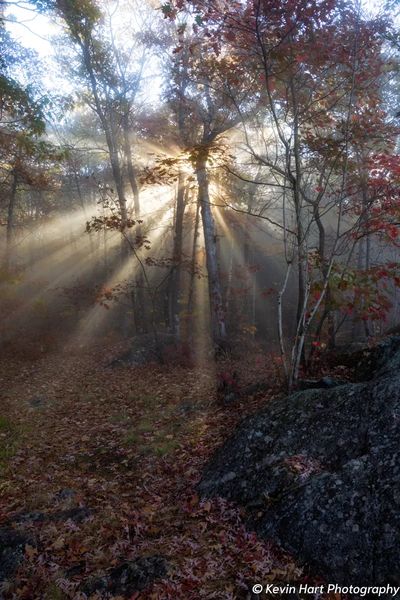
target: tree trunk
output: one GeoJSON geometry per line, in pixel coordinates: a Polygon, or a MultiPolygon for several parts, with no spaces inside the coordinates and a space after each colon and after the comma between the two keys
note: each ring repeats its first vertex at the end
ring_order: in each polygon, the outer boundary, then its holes
{"type": "Polygon", "coordinates": [[[107,119],[105,111],[103,109],[98,90],[98,84],[95,73],[93,68],[92,61],[89,49],[89,39],[83,40],[78,40],[82,50],[82,56],[84,65],[90,81],[95,106],[95,110],[101,122],[106,139],[110,160],[113,177],[115,183],[120,211],[122,224],[125,225],[127,221],[127,213],[122,172],[120,164],[120,158],[118,152],[118,147],[115,132],[115,127],[113,126],[112,109],[110,105],[109,107],[111,118],[107,119]]]}
{"type": "MultiPolygon", "coordinates": [[[[324,303],[325,307],[324,308],[323,314],[317,327],[317,340],[320,337],[325,319],[327,319],[328,325],[328,349],[333,350],[336,344],[335,337],[335,314],[331,307],[332,299],[332,293],[330,285],[328,281],[324,303]]],[[[319,250],[320,268],[323,280],[324,281],[328,277],[329,267],[326,260],[326,237],[325,228],[322,222],[318,204],[314,209],[314,218],[318,228],[319,234],[319,250]]],[[[310,359],[313,352],[313,347],[310,352],[310,359]]]]}
{"type": "Polygon", "coordinates": [[[283,297],[287,288],[288,283],[292,265],[292,263],[287,263],[286,273],[283,284],[278,293],[278,337],[285,378],[287,384],[289,380],[289,372],[285,347],[283,328],[283,308],[282,303],[283,297]]]}
{"type": "Polygon", "coordinates": [[[226,335],[225,312],[223,304],[220,278],[218,265],[217,242],[214,219],[212,213],[209,197],[209,184],[206,163],[207,163],[208,153],[207,149],[202,149],[199,153],[196,162],[196,170],[198,186],[198,195],[201,211],[205,244],[206,259],[211,317],[211,332],[213,341],[217,344],[226,339],[226,335]]]}
{"type": "Polygon", "coordinates": [[[234,288],[233,290],[234,282],[235,259],[234,250],[234,239],[233,234],[229,241],[229,256],[228,277],[226,289],[226,313],[229,320],[229,328],[231,332],[234,327],[235,321],[237,324],[237,316],[235,319],[234,294],[234,288]]]}
{"type": "Polygon", "coordinates": [[[179,335],[179,301],[181,278],[181,269],[183,238],[183,222],[186,203],[186,199],[187,189],[185,189],[185,178],[183,173],[179,170],[178,177],[178,184],[176,204],[175,227],[173,254],[173,265],[169,282],[168,296],[169,314],[169,328],[172,333],[179,335]]]}
{"type": "Polygon", "coordinates": [[[18,181],[18,175],[16,171],[13,171],[13,176],[8,207],[7,216],[6,238],[5,261],[5,267],[8,269],[10,265],[11,257],[11,248],[14,230],[14,220],[15,212],[16,196],[18,181]]]}
{"type": "Polygon", "coordinates": [[[139,188],[137,182],[135,170],[133,163],[131,147],[129,137],[129,128],[128,115],[124,113],[123,122],[124,150],[126,162],[128,178],[132,192],[133,196],[134,204],[134,210],[135,218],[138,219],[140,218],[140,211],[139,188]]]}
{"type": "MultiPolygon", "coordinates": [[[[129,183],[132,191],[134,208],[134,215],[136,220],[140,219],[141,208],[140,205],[139,188],[134,167],[130,142],[129,137],[129,128],[128,115],[126,112],[123,117],[123,131],[124,151],[127,171],[129,183]]],[[[145,284],[142,272],[135,278],[134,286],[131,292],[131,301],[133,310],[135,325],[135,329],[137,333],[147,332],[147,315],[144,289],[145,284]]],[[[138,223],[135,228],[136,235],[140,238],[142,234],[141,226],[138,223]]]]}
{"type": "Polygon", "coordinates": [[[197,202],[196,209],[196,213],[194,226],[193,241],[192,249],[191,268],[190,277],[188,298],[187,311],[189,315],[193,312],[194,298],[194,290],[196,267],[196,261],[197,241],[199,228],[200,206],[199,202],[197,202]]]}

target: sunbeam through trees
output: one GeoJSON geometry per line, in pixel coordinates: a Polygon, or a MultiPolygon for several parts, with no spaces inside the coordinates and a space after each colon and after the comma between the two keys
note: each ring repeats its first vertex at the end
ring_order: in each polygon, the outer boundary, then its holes
{"type": "MultiPolygon", "coordinates": [[[[395,377],[400,329],[399,0],[389,0],[381,6],[364,0],[0,0],[0,379],[5,402],[0,408],[0,486],[6,500],[0,523],[0,577],[4,598],[48,599],[53,598],[260,598],[268,582],[393,585],[400,580],[371,558],[368,569],[350,537],[346,551],[339,524],[320,522],[318,498],[326,498],[329,515],[341,514],[367,538],[371,534],[345,490],[332,507],[338,484],[328,491],[320,478],[336,472],[341,482],[352,479],[343,465],[364,455],[370,481],[388,470],[370,471],[393,440],[398,414],[386,377],[395,377]],[[338,539],[336,550],[296,530],[307,518],[338,539]],[[390,432],[385,450],[371,441],[378,414],[376,395],[385,403],[379,427],[387,412],[390,432]],[[206,465],[212,453],[244,415],[253,415],[206,465]],[[316,502],[311,506],[291,485],[308,487],[316,502]],[[327,419],[333,438],[314,428],[314,419],[327,419]],[[341,565],[328,553],[349,551],[349,565],[341,565]],[[280,496],[286,494],[295,507],[290,518],[280,496]],[[359,409],[364,443],[352,424],[359,409]],[[354,393],[372,404],[348,405],[354,393]],[[323,449],[305,435],[305,423],[323,449]],[[288,540],[289,520],[295,537],[288,540]],[[326,417],[316,417],[318,404],[326,417]]],[[[393,565],[399,529],[398,516],[384,550],[387,565],[393,565]]],[[[381,525],[379,507],[369,508],[362,518],[374,520],[375,544],[381,525]]],[[[342,592],[326,596],[324,591],[294,598],[359,598],[342,592]]],[[[400,484],[398,473],[392,473],[394,487],[400,484]]],[[[379,504],[386,507],[388,491],[379,504]]]]}

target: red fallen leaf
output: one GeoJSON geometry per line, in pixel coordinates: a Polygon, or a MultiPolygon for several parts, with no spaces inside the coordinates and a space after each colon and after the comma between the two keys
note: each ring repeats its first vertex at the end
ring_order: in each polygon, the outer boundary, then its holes
{"type": "Polygon", "coordinates": [[[34,547],[31,546],[27,544],[25,546],[25,553],[28,558],[31,559],[37,555],[38,554],[38,550],[34,547]]]}
{"type": "Polygon", "coordinates": [[[194,494],[190,496],[186,503],[187,508],[190,510],[198,506],[199,502],[199,496],[196,494],[194,494]]]}
{"type": "Polygon", "coordinates": [[[52,547],[57,550],[58,550],[64,547],[65,545],[65,540],[64,538],[60,536],[53,542],[52,547]]]}
{"type": "Polygon", "coordinates": [[[212,507],[212,505],[211,501],[206,501],[201,504],[201,508],[207,512],[210,512],[212,507]]]}

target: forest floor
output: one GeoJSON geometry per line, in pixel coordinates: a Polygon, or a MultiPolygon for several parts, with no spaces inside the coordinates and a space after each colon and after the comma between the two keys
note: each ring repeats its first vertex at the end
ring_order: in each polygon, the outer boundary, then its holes
{"type": "MultiPolygon", "coordinates": [[[[26,534],[29,541],[24,548],[24,559],[2,591],[4,598],[44,599],[85,598],[80,592],[83,581],[139,556],[162,555],[168,564],[168,576],[153,583],[142,592],[133,594],[131,598],[192,600],[204,598],[232,599],[249,598],[253,583],[305,581],[304,575],[292,559],[273,545],[263,542],[245,528],[242,512],[222,499],[200,500],[195,488],[206,461],[242,418],[260,408],[278,391],[268,359],[241,361],[240,368],[244,378],[254,382],[269,363],[271,390],[257,397],[249,397],[228,407],[218,405],[215,395],[215,374],[209,365],[188,368],[154,364],[141,367],[106,367],[111,355],[99,348],[74,352],[52,353],[29,361],[9,358],[0,365],[0,382],[3,398],[0,417],[0,489],[1,497],[0,528],[12,523],[12,527],[26,534]]],[[[91,598],[118,597],[103,592],[91,598]]]]}

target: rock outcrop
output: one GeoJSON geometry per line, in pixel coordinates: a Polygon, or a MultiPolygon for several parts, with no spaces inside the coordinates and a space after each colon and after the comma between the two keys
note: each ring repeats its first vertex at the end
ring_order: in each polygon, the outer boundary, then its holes
{"type": "Polygon", "coordinates": [[[208,496],[219,495],[234,501],[247,508],[250,525],[265,538],[275,540],[299,559],[330,580],[345,585],[400,584],[400,336],[388,340],[375,348],[361,351],[354,360],[357,381],[328,389],[310,389],[271,401],[265,410],[245,420],[216,454],[207,467],[199,487],[201,494],[208,496]]]}

